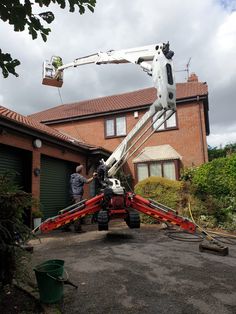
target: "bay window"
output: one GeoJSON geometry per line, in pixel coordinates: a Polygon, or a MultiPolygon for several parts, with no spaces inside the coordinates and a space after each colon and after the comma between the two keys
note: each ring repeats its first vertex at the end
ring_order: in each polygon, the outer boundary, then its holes
{"type": "Polygon", "coordinates": [[[147,162],[137,163],[137,175],[138,181],[144,180],[145,179],[151,176],[155,176],[164,177],[168,179],[175,180],[179,179],[178,178],[178,170],[177,172],[178,166],[178,162],[177,160],[173,160],[169,161],[165,160],[166,161],[153,161],[147,162]]]}

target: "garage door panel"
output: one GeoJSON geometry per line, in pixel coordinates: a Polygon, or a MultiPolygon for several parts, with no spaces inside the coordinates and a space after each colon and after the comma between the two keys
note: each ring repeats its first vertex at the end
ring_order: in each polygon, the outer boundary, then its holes
{"type": "Polygon", "coordinates": [[[31,174],[31,152],[30,152],[10,146],[6,145],[0,144],[0,174],[4,174],[7,172],[12,173],[14,176],[14,182],[23,190],[27,192],[31,192],[31,174]]]}
{"type": "Polygon", "coordinates": [[[44,219],[57,215],[58,211],[70,205],[71,201],[69,191],[69,182],[70,174],[74,171],[75,165],[72,163],[62,160],[46,156],[42,156],[41,161],[40,200],[41,208],[44,214],[44,219]]]}

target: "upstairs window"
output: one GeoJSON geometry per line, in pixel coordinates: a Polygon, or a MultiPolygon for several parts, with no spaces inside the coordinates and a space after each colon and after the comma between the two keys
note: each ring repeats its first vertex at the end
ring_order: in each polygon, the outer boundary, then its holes
{"type": "Polygon", "coordinates": [[[115,118],[110,118],[105,120],[105,137],[114,137],[125,136],[126,134],[126,121],[125,117],[117,117],[115,118]]]}
{"type": "MultiPolygon", "coordinates": [[[[166,130],[170,129],[174,129],[178,127],[177,126],[176,111],[172,116],[161,125],[156,131],[166,130]]],[[[166,115],[169,112],[167,112],[159,119],[153,124],[153,129],[156,129],[157,125],[164,120],[166,115]]],[[[153,122],[158,114],[158,113],[154,115],[153,120],[153,122]]]]}

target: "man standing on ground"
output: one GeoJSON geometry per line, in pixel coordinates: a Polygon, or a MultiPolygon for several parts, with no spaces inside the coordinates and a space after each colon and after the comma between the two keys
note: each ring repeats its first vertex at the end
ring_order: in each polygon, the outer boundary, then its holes
{"type": "MultiPolygon", "coordinates": [[[[70,180],[70,185],[71,193],[74,203],[77,203],[81,201],[83,197],[84,191],[84,184],[88,184],[92,182],[93,180],[97,175],[97,173],[95,172],[93,173],[93,177],[92,177],[88,179],[86,178],[82,175],[83,167],[84,169],[83,165],[80,165],[76,167],[76,172],[71,175],[70,180]]],[[[74,224],[74,228],[76,232],[80,232],[81,230],[81,221],[79,218],[74,224]]]]}
{"type": "Polygon", "coordinates": [[[84,184],[88,184],[91,183],[96,176],[97,174],[94,172],[92,177],[88,179],[83,176],[82,177],[83,165],[80,165],[76,167],[76,172],[71,175],[70,180],[71,193],[75,204],[76,203],[80,201],[81,201],[84,193],[84,184]]]}

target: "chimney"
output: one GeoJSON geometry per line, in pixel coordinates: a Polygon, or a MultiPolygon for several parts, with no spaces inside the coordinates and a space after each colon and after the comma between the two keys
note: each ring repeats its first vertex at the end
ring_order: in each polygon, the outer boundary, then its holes
{"type": "Polygon", "coordinates": [[[195,73],[191,73],[190,76],[189,76],[187,81],[190,82],[198,82],[198,77],[195,73]]]}

